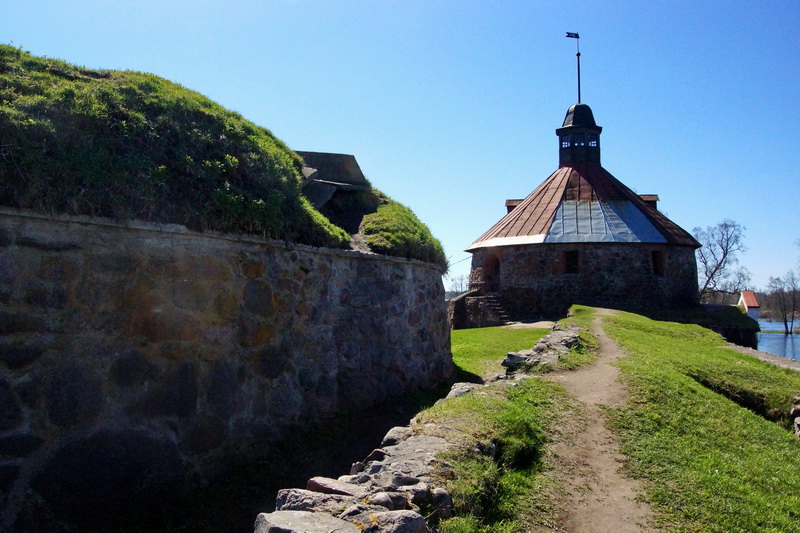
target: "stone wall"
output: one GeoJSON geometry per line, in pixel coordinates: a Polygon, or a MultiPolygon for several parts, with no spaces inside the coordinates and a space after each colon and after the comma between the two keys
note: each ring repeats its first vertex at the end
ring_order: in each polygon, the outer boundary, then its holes
{"type": "Polygon", "coordinates": [[[211,477],[223,458],[242,453],[278,438],[290,427],[376,404],[392,395],[430,387],[450,377],[453,371],[441,272],[432,265],[356,252],[310,248],[254,239],[188,232],[180,226],[122,225],[95,219],[41,216],[6,209],[0,211],[0,509],[0,530],[38,530],[55,520],[81,520],[99,508],[109,512],[153,500],[197,478],[211,477]]]}
{"type": "Polygon", "coordinates": [[[687,307],[697,304],[697,276],[694,249],[690,247],[631,243],[577,243],[573,244],[540,244],[524,246],[508,246],[478,249],[473,254],[471,288],[488,282],[480,277],[483,271],[493,271],[495,277],[491,281],[494,292],[499,294],[505,310],[513,320],[564,316],[570,305],[581,304],[630,310],[640,310],[687,307]],[[574,252],[572,265],[568,265],[567,252],[574,252]]]}

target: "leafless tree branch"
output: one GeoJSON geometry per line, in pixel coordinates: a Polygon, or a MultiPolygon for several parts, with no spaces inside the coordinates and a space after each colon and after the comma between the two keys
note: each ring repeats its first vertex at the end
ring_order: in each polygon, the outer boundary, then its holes
{"type": "Polygon", "coordinates": [[[713,293],[735,294],[747,287],[750,282],[750,272],[745,268],[736,266],[738,262],[738,254],[745,252],[746,248],[743,243],[745,227],[730,219],[725,219],[715,226],[709,226],[704,229],[698,227],[693,230],[694,236],[703,246],[697,250],[699,291],[700,301],[706,301],[713,293]]]}

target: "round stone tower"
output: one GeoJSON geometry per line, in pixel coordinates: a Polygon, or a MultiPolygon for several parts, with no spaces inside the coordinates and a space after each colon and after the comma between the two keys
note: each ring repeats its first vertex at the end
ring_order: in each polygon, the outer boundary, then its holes
{"type": "Polygon", "coordinates": [[[473,254],[470,281],[471,294],[464,298],[466,306],[464,327],[495,324],[503,321],[562,316],[575,303],[634,310],[686,307],[697,303],[697,271],[694,251],[700,245],[691,235],[658,211],[656,195],[638,196],[601,166],[600,139],[601,127],[596,124],[591,108],[579,102],[568,109],[562,126],[556,130],[559,144],[559,168],[523,200],[508,200],[509,212],[466,250],[473,254]]]}

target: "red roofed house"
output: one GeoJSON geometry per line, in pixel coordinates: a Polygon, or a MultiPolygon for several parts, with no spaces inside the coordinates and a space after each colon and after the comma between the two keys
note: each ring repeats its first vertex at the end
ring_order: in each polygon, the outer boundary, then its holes
{"type": "Polygon", "coordinates": [[[744,306],[746,313],[750,318],[757,319],[759,318],[760,306],[755,295],[754,291],[746,290],[741,292],[739,301],[737,305],[740,306],[744,306]]]}
{"type": "Polygon", "coordinates": [[[505,321],[563,316],[573,303],[636,310],[688,307],[699,303],[695,251],[700,245],[692,236],[656,209],[658,197],[654,195],[639,196],[604,169],[600,162],[600,135],[602,128],[597,126],[589,106],[578,103],[569,108],[562,126],[555,131],[559,139],[559,168],[523,200],[506,201],[508,213],[466,249],[473,254],[470,277],[470,290],[454,314],[454,327],[473,327],[499,324],[505,321]]]}

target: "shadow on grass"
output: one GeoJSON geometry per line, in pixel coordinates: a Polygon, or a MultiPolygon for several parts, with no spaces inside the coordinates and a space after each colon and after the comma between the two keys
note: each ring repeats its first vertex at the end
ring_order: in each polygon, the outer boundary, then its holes
{"type": "Polygon", "coordinates": [[[456,365],[456,382],[464,382],[480,384],[484,384],[484,379],[480,376],[476,374],[463,369],[460,366],[456,365]]]}

